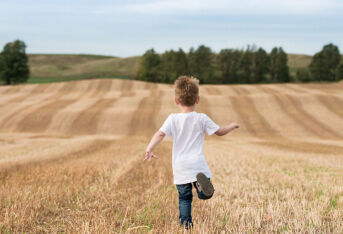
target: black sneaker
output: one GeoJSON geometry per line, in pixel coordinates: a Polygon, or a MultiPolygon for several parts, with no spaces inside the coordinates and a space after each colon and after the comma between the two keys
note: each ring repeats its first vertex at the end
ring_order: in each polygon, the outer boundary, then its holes
{"type": "Polygon", "coordinates": [[[206,174],[199,172],[196,177],[197,179],[197,184],[198,190],[204,194],[204,195],[209,197],[213,195],[214,191],[214,188],[212,184],[209,179],[204,175],[206,174]]]}

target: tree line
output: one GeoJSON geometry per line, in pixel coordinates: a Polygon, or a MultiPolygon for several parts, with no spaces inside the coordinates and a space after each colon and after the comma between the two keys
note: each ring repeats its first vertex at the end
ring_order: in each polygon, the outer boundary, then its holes
{"type": "Polygon", "coordinates": [[[314,81],[338,81],[343,79],[343,58],[340,53],[339,48],[331,43],[324,46],[320,52],[316,53],[313,57],[309,67],[297,70],[296,76],[299,81],[307,82],[314,81]]]}
{"type": "MultiPolygon", "coordinates": [[[[312,61],[308,67],[297,69],[295,77],[291,77],[287,63],[287,55],[281,47],[274,47],[269,54],[263,48],[254,46],[248,46],[243,49],[223,49],[218,53],[214,53],[210,47],[202,45],[195,49],[192,47],[187,53],[180,49],[176,51],[172,50],[166,51],[162,54],[156,53],[154,49],[147,50],[142,57],[136,75],[136,79],[147,81],[167,83],[173,83],[175,79],[181,75],[191,75],[197,77],[201,83],[215,84],[260,83],[293,82],[332,81],[338,81],[343,79],[343,59],[337,46],[331,43],[326,45],[317,53],[312,57],[312,61]]],[[[29,78],[30,70],[28,64],[28,57],[26,54],[26,44],[20,40],[16,40],[6,44],[0,54],[0,82],[7,84],[14,84],[26,82],[29,78]]]]}
{"type": "Polygon", "coordinates": [[[26,82],[29,77],[30,70],[28,64],[28,58],[26,54],[26,46],[24,42],[19,40],[15,40],[15,41],[7,43],[0,54],[0,81],[8,85],[11,84],[16,84],[26,82]]]}
{"type": "Polygon", "coordinates": [[[263,48],[254,46],[248,46],[244,49],[223,49],[218,53],[214,53],[209,46],[200,45],[197,49],[191,48],[188,53],[184,52],[181,48],[177,51],[172,50],[166,51],[162,54],[156,53],[154,49],[147,50],[142,57],[136,75],[136,79],[146,81],[169,83],[173,83],[176,78],[181,75],[191,75],[197,77],[201,83],[216,84],[258,83],[294,82],[297,81],[303,82],[314,81],[337,81],[343,79],[343,59],[339,52],[338,47],[332,44],[324,45],[322,50],[314,55],[309,66],[298,70],[295,77],[291,77],[287,63],[288,59],[286,54],[282,47],[274,47],[269,54],[263,48]]]}

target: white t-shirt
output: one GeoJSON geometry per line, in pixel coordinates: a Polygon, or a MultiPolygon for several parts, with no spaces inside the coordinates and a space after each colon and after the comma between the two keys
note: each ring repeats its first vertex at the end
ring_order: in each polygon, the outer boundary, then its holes
{"type": "Polygon", "coordinates": [[[203,151],[203,145],[205,130],[209,136],[216,132],[220,127],[215,123],[205,114],[193,111],[186,113],[173,113],[169,115],[159,130],[165,133],[167,137],[172,137],[173,141],[172,161],[174,180],[174,184],[184,184],[196,181],[196,175],[200,172],[204,173],[207,177],[211,178],[212,175],[206,162],[203,151]]]}

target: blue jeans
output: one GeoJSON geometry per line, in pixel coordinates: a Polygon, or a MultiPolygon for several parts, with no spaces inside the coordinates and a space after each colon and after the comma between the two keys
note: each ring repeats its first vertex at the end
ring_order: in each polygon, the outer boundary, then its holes
{"type": "MultiPolygon", "coordinates": [[[[181,227],[184,223],[186,228],[190,228],[194,226],[193,225],[191,213],[191,207],[193,198],[192,189],[192,183],[188,183],[186,184],[176,185],[178,191],[179,197],[179,210],[180,216],[179,214],[180,223],[181,227]]],[[[194,187],[196,188],[197,194],[199,199],[205,200],[210,199],[213,195],[209,196],[205,196],[202,192],[199,191],[196,185],[196,182],[193,182],[194,187]]]]}

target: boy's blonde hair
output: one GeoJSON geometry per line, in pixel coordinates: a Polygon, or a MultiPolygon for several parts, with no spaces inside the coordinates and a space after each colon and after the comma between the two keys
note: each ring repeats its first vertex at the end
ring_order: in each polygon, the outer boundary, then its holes
{"type": "Polygon", "coordinates": [[[199,80],[193,77],[189,76],[180,76],[175,81],[175,96],[180,103],[184,106],[193,106],[196,102],[196,100],[199,94],[199,80]]]}

